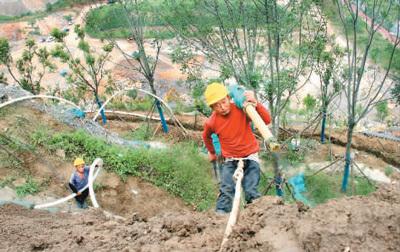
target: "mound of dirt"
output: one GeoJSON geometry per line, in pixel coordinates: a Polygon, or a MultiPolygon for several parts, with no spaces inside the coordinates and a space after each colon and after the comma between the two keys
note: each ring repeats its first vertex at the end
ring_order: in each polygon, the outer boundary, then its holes
{"type": "Polygon", "coordinates": [[[400,245],[400,192],[398,187],[383,187],[369,197],[361,196],[343,198],[339,200],[332,200],[307,211],[301,211],[294,205],[276,205],[271,201],[263,200],[249,207],[243,214],[233,236],[232,246],[243,251],[254,249],[264,251],[392,251],[396,251],[400,245]]]}
{"type": "MultiPolygon", "coordinates": [[[[222,251],[343,251],[349,249],[353,251],[396,251],[400,245],[400,189],[398,185],[380,189],[369,197],[352,197],[334,200],[312,209],[299,208],[295,205],[284,205],[277,198],[268,196],[261,198],[242,211],[239,222],[235,227],[227,245],[222,251]]],[[[125,220],[108,218],[99,210],[92,209],[74,215],[59,213],[53,214],[43,211],[31,210],[13,205],[0,206],[0,243],[9,251],[33,250],[56,251],[67,249],[106,251],[114,250],[121,251],[214,251],[219,249],[228,216],[217,216],[213,213],[181,212],[166,213],[148,219],[134,213],[125,220]]]]}

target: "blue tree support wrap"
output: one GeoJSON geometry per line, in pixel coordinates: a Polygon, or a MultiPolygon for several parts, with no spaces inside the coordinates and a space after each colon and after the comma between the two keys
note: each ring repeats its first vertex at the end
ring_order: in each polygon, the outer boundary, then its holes
{"type": "Polygon", "coordinates": [[[168,131],[168,127],[163,113],[160,101],[156,99],[156,103],[157,109],[159,113],[160,118],[162,126],[164,132],[167,133],[168,131]]]}
{"type": "MultiPolygon", "coordinates": [[[[101,109],[100,113],[102,118],[103,125],[104,125],[108,122],[107,121],[105,113],[104,109],[105,108],[101,109]]],[[[97,95],[95,98],[96,100],[97,105],[98,103],[99,109],[102,107],[102,104],[97,95]]]]}

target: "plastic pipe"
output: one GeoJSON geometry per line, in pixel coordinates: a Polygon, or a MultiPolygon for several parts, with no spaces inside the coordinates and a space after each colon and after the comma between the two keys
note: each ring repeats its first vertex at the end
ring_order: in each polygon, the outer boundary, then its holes
{"type": "Polygon", "coordinates": [[[75,104],[70,101],[67,100],[59,97],[46,95],[33,95],[31,96],[26,96],[17,98],[10,101],[8,101],[4,103],[0,104],[0,108],[2,108],[6,106],[20,101],[32,99],[42,98],[53,99],[62,101],[79,109],[81,108],[79,107],[75,104]]]}
{"type": "MultiPolygon", "coordinates": [[[[93,183],[96,178],[98,175],[103,165],[103,163],[102,159],[98,158],[97,157],[90,167],[89,173],[88,184],[78,192],[82,192],[88,188],[89,188],[89,193],[92,203],[94,207],[98,208],[99,206],[95,197],[95,194],[93,188],[93,183]],[[95,174],[94,169],[97,165],[97,169],[95,174]]],[[[73,198],[77,195],[77,193],[73,193],[70,195],[52,202],[36,205],[32,208],[37,209],[39,209],[51,207],[60,204],[69,200],[73,198]]]]}
{"type": "Polygon", "coordinates": [[[240,200],[242,191],[241,183],[244,175],[243,172],[243,165],[244,167],[243,159],[237,159],[239,160],[237,169],[236,169],[234,174],[233,176],[236,181],[235,189],[235,193],[232,208],[232,210],[230,214],[227,226],[225,231],[223,240],[221,244],[220,251],[221,251],[228,240],[229,236],[231,233],[234,225],[236,224],[239,213],[240,200]]]}

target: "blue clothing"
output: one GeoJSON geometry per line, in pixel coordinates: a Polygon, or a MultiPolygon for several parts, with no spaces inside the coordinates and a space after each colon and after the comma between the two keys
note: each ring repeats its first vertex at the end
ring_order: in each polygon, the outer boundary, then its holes
{"type": "Polygon", "coordinates": [[[218,135],[214,133],[212,135],[211,133],[213,148],[214,146],[215,154],[218,156],[222,155],[221,154],[221,146],[218,135]]]}
{"type": "Polygon", "coordinates": [[[84,176],[82,179],[79,175],[77,171],[74,171],[71,175],[69,183],[71,185],[76,189],[74,190],[71,186],[71,188],[75,193],[79,191],[83,188],[88,184],[89,171],[89,167],[85,165],[84,170],[84,176]]]}
{"type": "MultiPolygon", "coordinates": [[[[235,182],[232,177],[237,167],[238,161],[234,160],[235,161],[229,161],[224,163],[222,167],[222,175],[220,189],[220,193],[217,200],[216,210],[220,212],[222,211],[226,212],[230,212],[232,209],[232,205],[235,192],[235,182]]],[[[258,191],[258,187],[260,179],[260,170],[259,163],[253,160],[244,160],[244,176],[242,182],[242,186],[245,193],[245,197],[246,203],[251,203],[255,199],[260,197],[261,195],[258,191]]]]}

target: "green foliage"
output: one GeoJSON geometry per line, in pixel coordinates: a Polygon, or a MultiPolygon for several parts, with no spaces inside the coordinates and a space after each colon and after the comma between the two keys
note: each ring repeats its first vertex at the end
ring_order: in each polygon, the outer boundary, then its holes
{"type": "MultiPolygon", "coordinates": [[[[132,36],[130,28],[131,24],[128,18],[127,11],[132,13],[134,6],[128,5],[127,10],[124,9],[123,4],[116,4],[104,6],[92,10],[88,13],[85,30],[91,37],[100,38],[129,38],[132,36]]],[[[141,20],[145,26],[151,28],[146,30],[143,37],[148,38],[165,39],[174,37],[175,34],[171,31],[161,26],[165,26],[165,22],[160,17],[160,13],[167,11],[161,4],[161,1],[140,1],[138,5],[139,12],[142,13],[141,20]]]]}
{"type": "Polygon", "coordinates": [[[16,187],[15,189],[18,196],[19,197],[23,197],[30,194],[34,194],[39,192],[40,190],[40,188],[39,183],[38,183],[29,176],[25,184],[16,187]]]}
{"type": "Polygon", "coordinates": [[[36,146],[42,146],[46,144],[50,139],[49,132],[48,133],[49,129],[48,128],[43,126],[39,126],[39,127],[35,129],[35,130],[30,136],[31,143],[36,146]]]}
{"type": "Polygon", "coordinates": [[[66,21],[71,22],[72,20],[72,15],[64,15],[63,17],[66,21]]]}
{"type": "MultiPolygon", "coordinates": [[[[130,101],[113,100],[109,103],[107,107],[111,109],[120,109],[130,111],[150,111],[154,103],[154,99],[150,96],[146,96],[141,98],[140,98],[130,101]]],[[[134,93],[129,94],[134,96],[134,93]]]]}
{"type": "Polygon", "coordinates": [[[63,42],[64,39],[67,35],[67,33],[57,28],[53,28],[50,33],[52,37],[53,36],[56,40],[58,42],[63,42]]]}
{"type": "Polygon", "coordinates": [[[385,175],[389,177],[390,176],[393,174],[394,170],[392,166],[386,166],[384,170],[385,175]]]}
{"type": "Polygon", "coordinates": [[[287,152],[283,153],[281,157],[282,157],[282,162],[283,164],[287,163],[292,166],[297,165],[304,162],[306,155],[310,153],[315,150],[316,150],[317,146],[317,141],[312,139],[300,139],[300,143],[297,149],[292,147],[290,142],[287,143],[287,152]]]}
{"type": "Polygon", "coordinates": [[[0,63],[5,65],[9,63],[11,57],[10,54],[10,48],[8,40],[5,38],[1,38],[0,36],[0,63]]]}
{"type": "Polygon", "coordinates": [[[12,16],[8,16],[0,15],[0,23],[4,23],[13,21],[17,19],[17,17],[12,16]]]}
{"type": "Polygon", "coordinates": [[[377,112],[377,117],[378,115],[379,120],[384,121],[387,116],[389,115],[388,103],[385,99],[385,101],[378,102],[375,108],[377,112]]]}
{"type": "Polygon", "coordinates": [[[103,184],[101,183],[93,183],[93,187],[94,191],[98,192],[99,191],[104,189],[105,188],[107,187],[103,184]]]}
{"type": "Polygon", "coordinates": [[[9,176],[5,177],[6,178],[0,180],[0,188],[2,188],[11,184],[12,184],[13,180],[14,182],[16,178],[15,176],[9,176]]]}
{"type": "Polygon", "coordinates": [[[126,148],[110,145],[101,140],[88,135],[82,131],[77,131],[72,133],[63,133],[54,135],[46,146],[51,150],[63,149],[68,157],[83,156],[89,162],[100,156],[104,161],[105,168],[118,174],[124,178],[130,175],[139,176],[145,179],[175,195],[180,197],[185,201],[195,206],[199,210],[205,210],[211,207],[214,202],[216,194],[216,189],[208,172],[209,162],[199,154],[196,146],[192,143],[179,144],[163,149],[126,148]]]}
{"type": "Polygon", "coordinates": [[[303,105],[305,106],[306,110],[310,112],[314,110],[316,106],[317,102],[316,97],[315,99],[312,95],[308,94],[306,94],[308,95],[303,98],[303,105]]]}
{"type": "Polygon", "coordinates": [[[79,25],[75,25],[74,30],[79,39],[78,47],[83,55],[84,61],[80,58],[75,58],[65,41],[67,33],[59,30],[58,28],[52,30],[51,35],[55,38],[58,43],[51,52],[52,56],[59,59],[63,63],[69,64],[68,65],[69,70],[64,77],[66,78],[67,83],[71,85],[70,90],[64,94],[73,98],[84,97],[86,92],[90,92],[96,100],[99,96],[99,90],[103,84],[103,86],[108,93],[114,88],[114,82],[113,82],[110,70],[106,68],[105,63],[110,58],[110,54],[114,47],[113,43],[109,43],[102,46],[102,52],[98,52],[96,53],[85,38],[84,30],[79,25]],[[79,96],[72,95],[76,92],[79,92],[79,96]]]}
{"type": "Polygon", "coordinates": [[[291,165],[295,165],[301,163],[305,160],[305,151],[298,151],[290,149],[287,150],[285,157],[287,160],[291,165]]]}
{"type": "Polygon", "coordinates": [[[19,76],[13,68],[14,61],[12,57],[9,45],[8,40],[0,37],[0,65],[4,65],[7,69],[14,81],[20,85],[24,89],[34,94],[39,94],[41,90],[41,82],[42,78],[46,73],[47,71],[51,71],[55,69],[55,65],[51,61],[50,53],[47,51],[46,47],[42,48],[38,48],[35,41],[31,38],[27,38],[25,42],[25,48],[23,52],[21,57],[15,60],[15,68],[17,69],[19,76]]]}
{"type": "Polygon", "coordinates": [[[131,138],[135,140],[149,140],[151,136],[152,133],[150,129],[146,123],[142,123],[139,128],[135,129],[130,135],[131,138]]]}
{"type": "Polygon", "coordinates": [[[399,106],[400,104],[400,75],[398,76],[394,76],[395,82],[394,86],[391,91],[392,96],[395,101],[399,106]]]}

